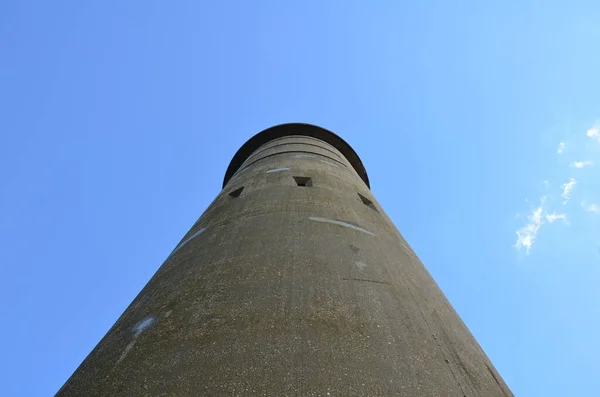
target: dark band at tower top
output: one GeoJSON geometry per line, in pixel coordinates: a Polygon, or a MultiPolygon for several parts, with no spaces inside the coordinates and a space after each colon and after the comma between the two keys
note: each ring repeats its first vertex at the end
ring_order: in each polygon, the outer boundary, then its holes
{"type": "Polygon", "coordinates": [[[272,140],[294,135],[311,137],[326,142],[338,150],[350,163],[354,169],[369,188],[370,188],[369,178],[360,158],[351,146],[340,137],[334,133],[324,128],[309,124],[303,123],[287,123],[274,126],[262,131],[254,136],[241,147],[234,156],[226,172],[223,184],[223,188],[232,176],[238,171],[244,162],[254,151],[272,140]]]}

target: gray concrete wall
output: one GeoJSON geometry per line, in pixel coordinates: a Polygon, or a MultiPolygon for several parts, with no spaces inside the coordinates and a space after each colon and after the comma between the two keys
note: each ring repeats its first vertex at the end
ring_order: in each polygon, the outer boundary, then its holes
{"type": "Polygon", "coordinates": [[[335,147],[315,138],[291,136],[272,140],[256,150],[243,164],[122,316],[59,392],[58,396],[498,396],[513,395],[412,250],[404,240],[347,159],[335,147]],[[312,187],[298,187],[293,177],[311,177],[312,187]],[[229,194],[244,187],[238,198],[229,194]],[[358,194],[373,202],[367,206],[358,194]]]}

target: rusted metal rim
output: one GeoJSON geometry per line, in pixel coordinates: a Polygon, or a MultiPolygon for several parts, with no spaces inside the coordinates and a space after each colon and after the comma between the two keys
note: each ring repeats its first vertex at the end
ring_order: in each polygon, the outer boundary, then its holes
{"type": "Polygon", "coordinates": [[[239,149],[232,159],[227,169],[223,183],[223,188],[248,157],[258,148],[268,142],[275,139],[287,136],[296,135],[301,135],[315,138],[327,142],[341,152],[350,163],[361,178],[370,189],[369,179],[366,171],[359,157],[349,144],[336,134],[328,130],[315,125],[303,123],[287,123],[274,126],[264,130],[251,138],[239,149]]]}

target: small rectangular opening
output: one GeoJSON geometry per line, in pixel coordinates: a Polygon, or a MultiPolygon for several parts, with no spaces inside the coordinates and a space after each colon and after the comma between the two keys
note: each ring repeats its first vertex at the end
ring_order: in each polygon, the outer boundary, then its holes
{"type": "Polygon", "coordinates": [[[298,186],[309,187],[313,187],[312,180],[310,177],[305,177],[295,176],[293,178],[298,186]]]}
{"type": "Polygon", "coordinates": [[[241,187],[229,193],[229,196],[233,198],[236,198],[240,196],[244,188],[245,187],[241,187]]]}
{"type": "Polygon", "coordinates": [[[360,198],[363,203],[364,204],[377,212],[378,212],[377,208],[375,206],[372,201],[365,197],[359,193],[358,194],[360,198]]]}

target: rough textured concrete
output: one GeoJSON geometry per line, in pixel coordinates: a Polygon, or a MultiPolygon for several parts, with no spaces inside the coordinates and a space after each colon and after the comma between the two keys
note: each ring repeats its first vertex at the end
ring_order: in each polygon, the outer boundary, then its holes
{"type": "Polygon", "coordinates": [[[224,188],[137,297],[58,393],[63,396],[512,396],[509,389],[426,270],[369,191],[366,173],[354,151],[336,136],[322,129],[305,125],[287,125],[275,127],[239,150],[227,173],[224,188]]]}

